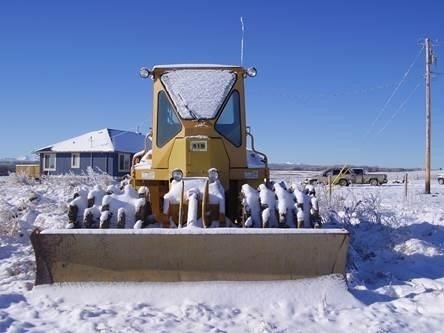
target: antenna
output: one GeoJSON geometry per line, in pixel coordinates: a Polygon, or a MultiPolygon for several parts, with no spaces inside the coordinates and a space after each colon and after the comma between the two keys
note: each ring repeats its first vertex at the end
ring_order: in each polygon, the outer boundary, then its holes
{"type": "Polygon", "coordinates": [[[243,18],[241,15],[240,19],[241,25],[242,36],[241,41],[241,67],[243,64],[243,59],[244,43],[244,27],[243,18]]]}

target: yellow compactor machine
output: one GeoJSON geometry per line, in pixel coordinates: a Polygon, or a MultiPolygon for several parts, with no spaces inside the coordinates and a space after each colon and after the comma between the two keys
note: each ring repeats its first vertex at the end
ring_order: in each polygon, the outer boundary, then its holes
{"type": "MultiPolygon", "coordinates": [[[[124,216],[121,209],[128,214],[134,210],[135,216],[126,216],[127,221],[134,220],[130,227],[112,229],[113,219],[102,225],[102,216],[97,228],[92,228],[94,216],[79,208],[69,215],[78,228],[59,230],[52,229],[35,230],[31,236],[37,263],[36,284],[85,281],[190,281],[213,280],[271,280],[294,279],[335,273],[344,274],[348,247],[348,232],[343,229],[319,228],[291,228],[291,219],[297,219],[292,207],[298,207],[296,195],[291,205],[283,211],[277,201],[282,200],[269,178],[267,156],[255,149],[252,135],[246,124],[246,113],[244,81],[256,75],[256,69],[225,65],[162,65],[140,71],[141,77],[153,79],[152,131],[147,135],[146,144],[133,158],[128,193],[138,193],[139,197],[129,200],[126,196],[108,192],[97,205],[110,211],[119,209],[117,202],[123,202],[119,211],[105,216],[124,216]],[[274,194],[265,201],[262,190],[274,194]]],[[[292,197],[292,192],[280,186],[278,191],[287,193],[292,197]]],[[[121,220],[115,224],[122,227],[121,220]]]]}

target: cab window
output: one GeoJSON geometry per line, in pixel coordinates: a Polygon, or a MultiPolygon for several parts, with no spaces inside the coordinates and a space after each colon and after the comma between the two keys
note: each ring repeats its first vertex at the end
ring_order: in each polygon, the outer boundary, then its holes
{"type": "Polygon", "coordinates": [[[354,174],[355,174],[360,176],[364,174],[364,170],[362,169],[353,169],[354,174]]]}
{"type": "Polygon", "coordinates": [[[157,134],[157,138],[156,142],[157,146],[162,147],[175,136],[179,133],[182,127],[181,123],[179,119],[174,110],[174,109],[164,91],[160,91],[158,97],[157,134]]]}
{"type": "Polygon", "coordinates": [[[229,98],[222,111],[215,125],[215,129],[224,137],[235,146],[237,147],[241,146],[242,142],[241,124],[240,105],[240,101],[239,94],[235,89],[229,98]]]}

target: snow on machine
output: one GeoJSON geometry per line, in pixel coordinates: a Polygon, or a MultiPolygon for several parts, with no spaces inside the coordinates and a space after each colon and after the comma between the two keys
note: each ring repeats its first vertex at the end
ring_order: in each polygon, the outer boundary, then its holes
{"type": "Polygon", "coordinates": [[[270,181],[267,156],[255,149],[253,136],[246,124],[244,79],[256,76],[256,69],[222,65],[165,65],[141,69],[140,77],[153,79],[152,131],[147,136],[144,149],[134,155],[129,183],[122,188],[96,189],[86,194],[81,192],[71,201],[68,214],[70,228],[59,230],[52,229],[36,230],[30,235],[37,263],[36,284],[85,281],[189,281],[212,280],[271,280],[294,279],[335,273],[344,274],[345,270],[349,234],[345,229],[317,228],[321,225],[310,220],[310,207],[305,206],[311,199],[303,198],[303,193],[282,183],[270,181]]]}

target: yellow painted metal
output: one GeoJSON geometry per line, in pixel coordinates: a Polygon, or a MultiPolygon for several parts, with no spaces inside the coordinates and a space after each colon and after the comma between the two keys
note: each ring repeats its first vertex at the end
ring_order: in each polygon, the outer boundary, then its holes
{"type": "Polygon", "coordinates": [[[158,121],[159,95],[164,93],[170,104],[174,105],[160,78],[164,73],[191,68],[186,65],[182,66],[175,65],[171,66],[158,66],[153,69],[153,85],[152,142],[150,166],[138,166],[133,173],[135,184],[143,184],[147,178],[158,180],[169,180],[172,170],[178,168],[182,170],[185,177],[196,176],[206,176],[209,168],[217,168],[224,188],[229,190],[231,180],[256,184],[268,177],[268,168],[250,169],[247,162],[247,136],[244,81],[246,74],[245,69],[239,66],[223,66],[219,67],[211,65],[192,66],[193,69],[202,69],[231,71],[236,74],[237,79],[231,89],[238,91],[239,99],[239,106],[241,138],[241,146],[235,146],[215,129],[216,119],[183,119],[177,114],[180,124],[180,130],[171,140],[160,147],[157,143],[158,131],[157,127],[158,121]]]}
{"type": "Polygon", "coordinates": [[[228,183],[230,175],[229,170],[230,159],[225,150],[222,139],[218,138],[186,137],[188,138],[179,138],[175,140],[171,152],[169,165],[169,169],[172,170],[178,168],[182,170],[185,177],[200,177],[208,175],[208,170],[215,167],[218,169],[221,181],[224,188],[228,188],[228,183]],[[200,149],[195,147],[200,145],[204,148],[200,149]]]}
{"type": "Polygon", "coordinates": [[[135,180],[146,180],[144,181],[153,180],[168,180],[171,176],[171,170],[165,169],[156,169],[150,168],[146,167],[148,168],[139,168],[135,169],[134,176],[135,180]]]}
{"type": "MultiPolygon", "coordinates": [[[[234,66],[232,67],[223,67],[223,69],[232,71],[237,74],[238,79],[235,83],[233,88],[239,92],[240,98],[240,106],[241,124],[244,124],[241,128],[243,141],[241,146],[235,147],[224,140],[227,153],[230,157],[231,167],[247,167],[246,148],[246,126],[244,89],[244,69],[241,67],[234,66]]],[[[188,136],[199,135],[205,135],[211,138],[220,138],[221,136],[215,131],[214,126],[215,120],[205,120],[204,123],[200,123],[195,120],[182,120],[182,129],[176,136],[176,140],[180,138],[184,138],[188,136]],[[206,127],[205,122],[207,123],[206,127]]],[[[153,126],[153,133],[152,162],[152,169],[169,168],[169,160],[172,155],[173,141],[168,142],[165,146],[159,147],[156,142],[157,132],[156,126],[153,126]]],[[[174,68],[163,67],[154,69],[153,102],[153,124],[157,124],[158,120],[158,115],[156,111],[158,108],[158,101],[157,97],[161,91],[165,90],[159,78],[164,73],[173,70],[180,70],[176,65],[174,68]]],[[[215,69],[215,67],[207,67],[203,66],[199,69],[215,69]]],[[[193,67],[193,69],[198,69],[198,67],[193,67]]],[[[181,153],[183,157],[184,152],[181,153]]]]}
{"type": "Polygon", "coordinates": [[[294,229],[274,229],[273,231],[261,229],[216,228],[194,233],[184,229],[114,230],[110,233],[103,230],[80,230],[68,234],[61,232],[41,233],[37,230],[30,236],[35,250],[37,268],[36,285],[58,282],[105,281],[115,282],[122,281],[193,281],[216,280],[238,281],[243,280],[288,280],[337,273],[344,275],[348,242],[348,232],[344,230],[294,229]]]}

